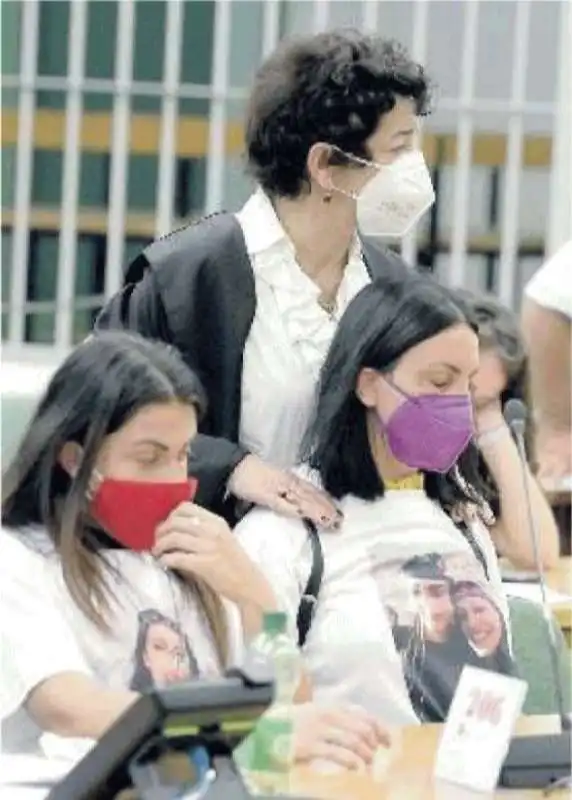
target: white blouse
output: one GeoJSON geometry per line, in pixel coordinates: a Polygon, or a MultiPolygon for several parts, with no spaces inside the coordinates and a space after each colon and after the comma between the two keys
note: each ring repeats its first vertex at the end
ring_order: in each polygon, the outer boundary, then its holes
{"type": "Polygon", "coordinates": [[[236,216],[243,232],[254,275],[257,305],[254,319],[245,347],[243,362],[241,414],[239,438],[242,445],[275,465],[287,468],[296,464],[302,438],[311,418],[319,373],[341,316],[354,296],[371,281],[357,243],[352,251],[337,295],[335,313],[329,314],[319,304],[320,289],[302,270],[296,260],[294,248],[281,225],[267,196],[259,189],[236,216]]]}

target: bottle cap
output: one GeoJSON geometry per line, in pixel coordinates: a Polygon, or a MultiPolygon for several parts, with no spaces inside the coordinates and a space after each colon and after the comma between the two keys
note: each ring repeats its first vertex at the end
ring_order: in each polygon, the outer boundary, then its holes
{"type": "Polygon", "coordinates": [[[268,634],[277,635],[285,632],[287,625],[287,615],[282,612],[273,612],[269,613],[265,613],[263,620],[263,631],[268,634]]]}

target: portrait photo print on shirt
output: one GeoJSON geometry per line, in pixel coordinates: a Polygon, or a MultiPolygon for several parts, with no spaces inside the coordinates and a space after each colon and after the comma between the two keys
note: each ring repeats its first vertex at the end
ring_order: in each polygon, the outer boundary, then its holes
{"type": "Polygon", "coordinates": [[[128,688],[140,692],[155,688],[159,689],[175,683],[191,680],[199,676],[199,668],[186,634],[181,625],[172,618],[153,608],[139,612],[137,619],[138,624],[133,659],[133,675],[128,688]]]}
{"type": "Polygon", "coordinates": [[[507,625],[499,598],[495,597],[479,563],[468,553],[457,551],[444,553],[429,552],[412,554],[409,558],[382,560],[372,552],[372,575],[391,628],[396,649],[400,657],[405,681],[413,709],[422,722],[438,722],[445,720],[463,668],[468,665],[512,676],[516,672],[509,645],[507,625]]]}

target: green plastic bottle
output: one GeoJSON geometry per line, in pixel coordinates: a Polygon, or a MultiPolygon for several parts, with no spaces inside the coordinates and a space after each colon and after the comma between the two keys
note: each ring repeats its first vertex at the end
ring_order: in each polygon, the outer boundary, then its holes
{"type": "Polygon", "coordinates": [[[236,755],[238,765],[248,772],[248,783],[251,790],[256,789],[264,793],[280,793],[288,790],[289,776],[293,754],[293,736],[294,728],[292,710],[293,700],[300,681],[302,669],[300,653],[295,643],[287,633],[287,617],[285,613],[275,612],[264,615],[262,631],[251,643],[249,657],[271,661],[275,684],[275,695],[273,704],[258,722],[249,739],[236,755]]]}

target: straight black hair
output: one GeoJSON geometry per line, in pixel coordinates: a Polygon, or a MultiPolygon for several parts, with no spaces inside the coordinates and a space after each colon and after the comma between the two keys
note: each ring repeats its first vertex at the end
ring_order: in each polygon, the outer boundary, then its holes
{"type": "MultiPolygon", "coordinates": [[[[64,579],[74,601],[89,619],[100,628],[108,627],[105,612],[109,610],[109,593],[104,573],[108,565],[101,551],[90,546],[90,533],[87,512],[89,482],[101,447],[106,437],[118,430],[141,409],[152,404],[180,402],[193,406],[199,417],[204,413],[206,402],[200,380],[187,368],[176,348],[146,340],[137,335],[124,332],[108,332],[89,337],[71,353],[52,377],[15,457],[3,476],[2,497],[2,526],[14,529],[25,539],[25,529],[31,526],[43,526],[61,558],[64,579]],[[78,473],[72,478],[58,462],[64,444],[71,441],[82,445],[83,455],[78,473]]],[[[226,657],[227,644],[226,619],[220,598],[201,580],[185,583],[197,597],[212,628],[219,655],[226,657]]]]}
{"type": "MultiPolygon", "coordinates": [[[[384,495],[384,484],[376,469],[368,438],[365,409],[356,394],[358,375],[363,368],[371,368],[385,374],[393,369],[401,356],[420,343],[455,325],[466,324],[476,332],[477,327],[473,319],[455,301],[452,292],[431,278],[404,269],[403,273],[390,275],[367,286],[351,302],[340,322],[321,373],[314,419],[304,439],[301,456],[320,476],[324,489],[337,499],[350,494],[368,501],[384,495]]],[[[478,468],[478,451],[471,441],[455,466],[445,475],[427,472],[425,483],[427,494],[438,501],[449,512],[467,502],[484,505],[487,495],[486,487],[480,479],[478,468]]]]}

